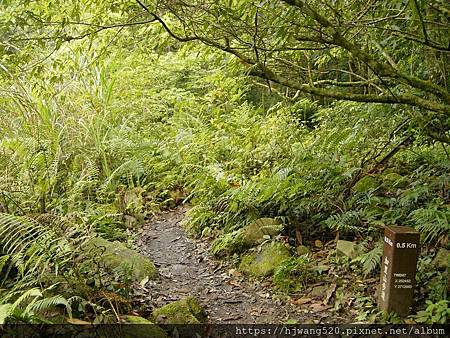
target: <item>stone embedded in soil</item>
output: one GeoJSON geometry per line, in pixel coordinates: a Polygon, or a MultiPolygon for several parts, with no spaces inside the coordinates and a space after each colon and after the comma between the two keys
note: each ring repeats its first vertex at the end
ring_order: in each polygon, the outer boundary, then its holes
{"type": "Polygon", "coordinates": [[[352,259],[353,259],[357,257],[359,253],[359,249],[357,244],[356,243],[344,240],[338,240],[337,242],[336,249],[337,253],[348,257],[352,259]]]}
{"type": "Polygon", "coordinates": [[[238,252],[240,252],[260,244],[267,238],[272,238],[281,233],[283,226],[278,220],[271,218],[260,218],[243,228],[233,232],[222,235],[213,242],[211,250],[212,253],[219,256],[224,255],[229,255],[238,252]]]}
{"type": "Polygon", "coordinates": [[[117,241],[111,242],[99,237],[94,237],[85,244],[85,251],[88,255],[96,258],[101,263],[103,263],[107,270],[114,271],[120,270],[124,273],[130,272],[134,281],[141,281],[146,278],[153,279],[157,277],[157,269],[151,260],[135,251],[126,247],[125,245],[117,241]]]}
{"type": "Polygon", "coordinates": [[[149,320],[139,316],[127,315],[126,315],[122,317],[123,321],[128,324],[155,324],[149,320]]]}
{"type": "Polygon", "coordinates": [[[206,322],[207,318],[206,312],[201,306],[196,298],[192,297],[188,297],[177,301],[175,301],[153,311],[152,317],[155,322],[159,324],[198,324],[206,322]]]}
{"type": "Polygon", "coordinates": [[[271,275],[278,266],[285,260],[291,257],[291,253],[287,247],[281,243],[277,242],[272,242],[266,244],[262,247],[260,252],[256,253],[252,253],[245,256],[243,258],[240,265],[240,270],[248,274],[255,276],[267,276],[271,275]]]}

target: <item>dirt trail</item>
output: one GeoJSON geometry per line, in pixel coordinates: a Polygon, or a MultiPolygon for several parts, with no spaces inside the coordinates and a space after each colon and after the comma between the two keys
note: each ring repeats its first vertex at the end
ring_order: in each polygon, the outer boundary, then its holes
{"type": "Polygon", "coordinates": [[[323,314],[319,317],[306,314],[290,303],[284,304],[279,300],[273,299],[267,284],[256,281],[250,281],[231,267],[223,266],[208,253],[209,244],[205,241],[199,240],[193,240],[187,237],[179,223],[183,219],[186,209],[180,208],[157,216],[140,231],[136,244],[140,252],[151,258],[158,268],[160,277],[156,280],[148,282],[144,287],[139,287],[134,298],[139,300],[141,307],[147,307],[147,311],[187,296],[195,296],[206,310],[212,323],[282,323],[289,319],[296,319],[299,323],[326,320],[323,314]]]}

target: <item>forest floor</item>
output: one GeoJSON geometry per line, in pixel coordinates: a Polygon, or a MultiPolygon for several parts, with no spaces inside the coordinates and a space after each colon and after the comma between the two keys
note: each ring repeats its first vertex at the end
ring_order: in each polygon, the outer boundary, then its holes
{"type": "Polygon", "coordinates": [[[136,246],[141,253],[151,258],[158,268],[159,276],[156,280],[136,285],[133,298],[134,309],[141,314],[149,314],[153,309],[188,296],[195,296],[207,312],[210,323],[285,323],[289,321],[295,323],[335,323],[352,322],[352,314],[346,310],[344,314],[332,310],[333,305],[327,305],[331,297],[325,295],[335,292],[336,284],[324,282],[311,286],[324,290],[314,296],[300,295],[296,299],[272,292],[270,280],[259,280],[248,278],[236,270],[232,263],[215,259],[208,251],[210,244],[207,240],[197,240],[189,238],[180,224],[188,208],[184,207],[162,213],[154,217],[140,230],[136,240],[136,246]]]}

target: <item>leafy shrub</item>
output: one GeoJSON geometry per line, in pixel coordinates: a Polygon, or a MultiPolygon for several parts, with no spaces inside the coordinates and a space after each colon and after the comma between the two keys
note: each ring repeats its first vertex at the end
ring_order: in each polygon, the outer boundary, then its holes
{"type": "Polygon", "coordinates": [[[447,324],[450,317],[450,313],[449,302],[448,300],[443,299],[435,303],[427,300],[426,302],[427,306],[425,310],[419,311],[415,317],[415,320],[420,323],[435,324],[447,324]]]}

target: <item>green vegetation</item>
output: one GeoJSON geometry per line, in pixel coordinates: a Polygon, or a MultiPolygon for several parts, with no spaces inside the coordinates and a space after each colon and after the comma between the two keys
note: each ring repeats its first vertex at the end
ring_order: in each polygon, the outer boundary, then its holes
{"type": "MultiPolygon", "coordinates": [[[[449,249],[450,179],[449,9],[446,1],[379,1],[375,3],[338,1],[266,1],[257,5],[249,1],[173,1],[165,3],[122,1],[10,1],[0,1],[0,231],[0,322],[59,323],[73,317],[99,323],[118,322],[121,314],[131,314],[130,295],[133,280],[139,282],[155,276],[155,267],[132,250],[135,232],[153,213],[185,203],[191,206],[184,224],[192,236],[213,239],[211,253],[224,258],[234,257],[243,271],[259,276],[273,275],[274,288],[285,293],[301,292],[307,284],[319,281],[323,276],[308,255],[291,256],[301,244],[313,249],[316,239],[326,244],[337,238],[358,243],[359,250],[352,259],[341,258],[344,268],[368,277],[378,276],[383,228],[390,225],[412,226],[422,233],[422,251],[417,278],[419,284],[412,321],[444,323],[448,318],[448,265],[433,260],[439,250],[441,256],[449,249]],[[92,254],[89,243],[97,242],[102,254],[92,254]],[[129,264],[121,264],[123,255],[129,256],[129,264]],[[117,252],[103,255],[111,248],[117,252]]],[[[381,321],[374,309],[374,300],[368,296],[359,305],[361,320],[381,321]]],[[[335,310],[340,311],[339,295],[337,291],[335,310]]],[[[324,247],[334,256],[334,248],[324,247]]]]}

